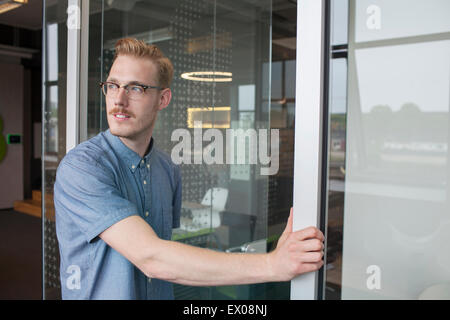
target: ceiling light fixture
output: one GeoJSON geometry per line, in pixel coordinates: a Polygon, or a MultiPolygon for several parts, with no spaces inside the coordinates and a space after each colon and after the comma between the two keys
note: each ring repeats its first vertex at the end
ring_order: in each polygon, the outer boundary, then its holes
{"type": "Polygon", "coordinates": [[[194,121],[202,121],[202,128],[230,128],[230,118],[231,106],[218,106],[214,107],[187,107],[187,128],[194,128],[194,121]]]}
{"type": "MultiPolygon", "coordinates": [[[[163,41],[170,40],[173,38],[173,32],[168,28],[170,27],[166,27],[158,29],[157,29],[150,31],[146,31],[146,32],[129,35],[129,37],[136,38],[136,39],[141,40],[148,44],[150,44],[163,41]]],[[[105,42],[104,48],[114,50],[116,42],[120,39],[118,38],[110,40],[109,40],[105,42]]]]}
{"type": "Polygon", "coordinates": [[[28,0],[4,0],[0,1],[0,14],[16,8],[28,3],[28,0]]]}
{"type": "Polygon", "coordinates": [[[181,78],[188,80],[196,81],[211,82],[231,82],[232,80],[232,73],[230,72],[226,72],[204,71],[198,71],[196,72],[188,72],[181,74],[181,78]],[[203,77],[205,76],[213,76],[211,77],[203,77]],[[220,78],[216,76],[221,76],[220,78]]]}

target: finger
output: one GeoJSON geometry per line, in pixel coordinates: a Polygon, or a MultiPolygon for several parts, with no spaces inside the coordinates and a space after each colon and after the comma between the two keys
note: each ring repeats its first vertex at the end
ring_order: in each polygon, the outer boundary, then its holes
{"type": "Polygon", "coordinates": [[[291,241],[288,246],[290,252],[294,254],[302,254],[308,252],[319,252],[323,251],[324,247],[324,243],[317,239],[308,239],[310,240],[296,241],[291,241]]]}
{"type": "Polygon", "coordinates": [[[321,240],[319,241],[324,241],[324,237],[323,233],[317,228],[312,226],[295,232],[298,240],[302,241],[305,240],[309,239],[313,239],[315,238],[321,240]]]}
{"type": "Polygon", "coordinates": [[[301,246],[302,250],[306,252],[321,251],[324,249],[324,245],[323,242],[317,239],[308,239],[310,240],[305,240],[301,242],[301,246]]]}
{"type": "Polygon", "coordinates": [[[309,252],[302,254],[302,259],[304,263],[318,263],[321,261],[322,261],[323,256],[323,252],[321,251],[317,252],[309,252]]]}

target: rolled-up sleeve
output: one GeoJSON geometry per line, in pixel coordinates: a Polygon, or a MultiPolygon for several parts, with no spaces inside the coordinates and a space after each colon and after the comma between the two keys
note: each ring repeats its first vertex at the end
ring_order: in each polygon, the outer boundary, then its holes
{"type": "Polygon", "coordinates": [[[59,224],[57,220],[57,226],[74,227],[79,229],[84,236],[86,241],[90,242],[95,239],[98,235],[111,226],[121,220],[127,217],[138,214],[136,206],[131,202],[123,197],[114,179],[114,175],[106,169],[96,164],[96,162],[82,161],[62,161],[58,168],[54,188],[54,201],[56,213],[56,220],[61,219],[59,224]]]}

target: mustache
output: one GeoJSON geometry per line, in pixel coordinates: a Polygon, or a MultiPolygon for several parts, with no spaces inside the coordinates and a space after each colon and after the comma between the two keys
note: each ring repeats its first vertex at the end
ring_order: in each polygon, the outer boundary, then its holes
{"type": "Polygon", "coordinates": [[[130,111],[126,111],[119,108],[114,108],[108,113],[111,115],[115,114],[116,113],[121,113],[131,117],[135,117],[134,113],[133,113],[130,111]]]}

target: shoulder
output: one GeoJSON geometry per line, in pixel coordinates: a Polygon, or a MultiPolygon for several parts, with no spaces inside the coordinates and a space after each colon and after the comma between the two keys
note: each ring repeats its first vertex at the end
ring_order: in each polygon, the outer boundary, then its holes
{"type": "Polygon", "coordinates": [[[102,133],[100,133],[94,137],[81,143],[67,153],[61,161],[58,167],[58,171],[61,171],[65,167],[70,167],[95,174],[96,172],[100,171],[106,167],[110,158],[110,148],[102,133]]]}

